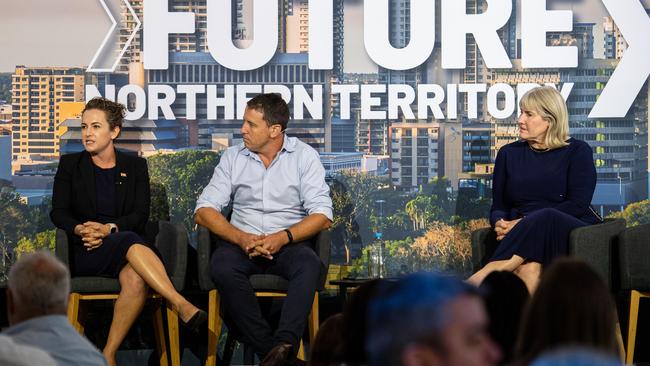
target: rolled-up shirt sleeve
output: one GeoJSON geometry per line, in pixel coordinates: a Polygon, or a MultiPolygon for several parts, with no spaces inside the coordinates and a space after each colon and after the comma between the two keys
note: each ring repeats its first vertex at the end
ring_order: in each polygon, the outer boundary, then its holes
{"type": "Polygon", "coordinates": [[[305,210],[308,215],[319,213],[325,215],[331,221],[333,221],[333,208],[329,190],[329,186],[325,183],[325,171],[320,161],[318,153],[314,150],[309,151],[304,151],[302,158],[301,170],[300,189],[301,200],[305,210]]]}
{"type": "Polygon", "coordinates": [[[230,203],[232,191],[232,182],[231,177],[233,161],[237,151],[233,149],[230,149],[225,151],[221,157],[219,164],[215,168],[213,175],[208,185],[203,190],[197,201],[194,215],[201,208],[207,207],[212,208],[220,212],[230,203]]]}

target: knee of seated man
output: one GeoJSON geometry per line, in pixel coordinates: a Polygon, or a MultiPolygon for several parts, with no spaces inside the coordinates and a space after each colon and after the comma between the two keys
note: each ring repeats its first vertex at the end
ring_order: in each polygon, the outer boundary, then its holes
{"type": "Polygon", "coordinates": [[[296,249],[292,256],[292,261],[295,267],[300,270],[307,270],[316,274],[320,272],[321,261],[319,257],[314,250],[305,245],[300,246],[302,247],[296,249]]]}

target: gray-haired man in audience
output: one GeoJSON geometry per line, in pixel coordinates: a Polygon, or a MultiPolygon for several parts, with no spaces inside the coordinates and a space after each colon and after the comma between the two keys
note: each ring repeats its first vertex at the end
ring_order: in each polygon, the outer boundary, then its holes
{"type": "Polygon", "coordinates": [[[2,334],[11,337],[15,343],[29,345],[44,350],[60,365],[106,365],[106,361],[101,353],[86,339],[73,329],[66,317],[67,303],[70,290],[70,275],[67,267],[48,252],[38,252],[33,254],[25,255],[13,265],[9,273],[7,295],[7,309],[10,326],[2,334]]]}

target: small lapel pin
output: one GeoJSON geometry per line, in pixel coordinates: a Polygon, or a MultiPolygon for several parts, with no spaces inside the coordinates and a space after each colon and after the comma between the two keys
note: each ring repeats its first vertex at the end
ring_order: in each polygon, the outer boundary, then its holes
{"type": "Polygon", "coordinates": [[[127,174],[123,172],[121,172],[120,175],[122,177],[127,177],[127,174]]]}

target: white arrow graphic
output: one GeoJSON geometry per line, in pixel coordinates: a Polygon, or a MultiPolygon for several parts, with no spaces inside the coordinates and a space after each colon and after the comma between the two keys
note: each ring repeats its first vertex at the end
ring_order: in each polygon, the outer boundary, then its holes
{"type": "Polygon", "coordinates": [[[121,50],[118,56],[115,60],[111,68],[99,68],[94,66],[99,56],[103,51],[107,43],[117,26],[117,22],[104,0],[98,0],[110,18],[112,25],[92,59],[87,69],[88,72],[114,72],[120,60],[130,45],[133,39],[141,27],[141,22],[128,0],[123,0],[126,6],[136,23],[136,26],[131,33],[128,39],[121,50]]]}
{"type": "Polygon", "coordinates": [[[650,65],[648,61],[650,54],[647,44],[647,38],[650,33],[650,21],[641,3],[636,0],[603,0],[603,3],[623,35],[629,46],[596,102],[588,117],[593,118],[611,118],[624,117],[634,101],[650,73],[650,65]]]}

